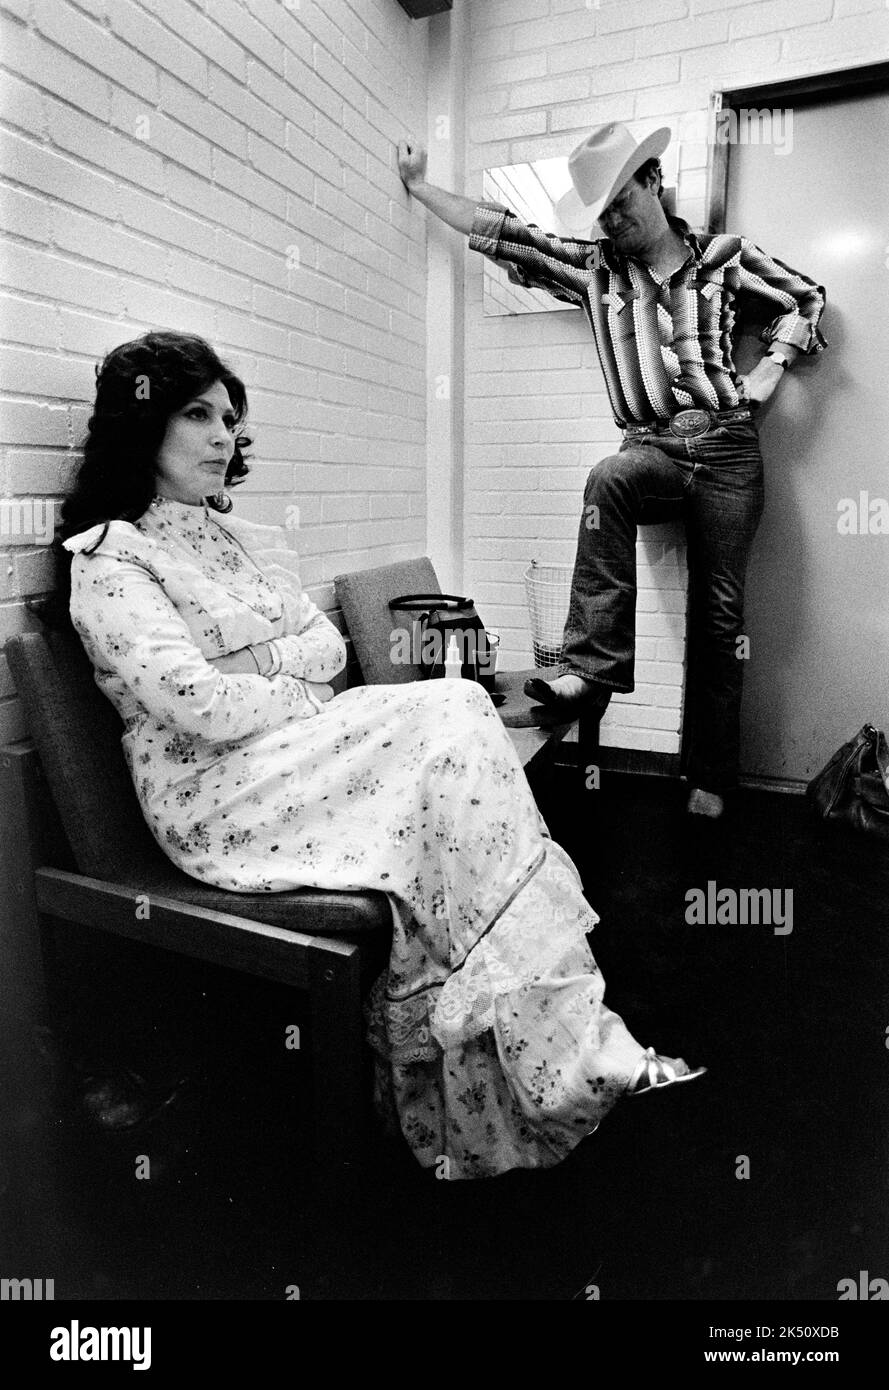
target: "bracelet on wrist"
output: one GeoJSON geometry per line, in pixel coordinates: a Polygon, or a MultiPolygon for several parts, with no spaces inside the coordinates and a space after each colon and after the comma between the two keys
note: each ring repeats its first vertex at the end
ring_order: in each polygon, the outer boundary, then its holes
{"type": "Polygon", "coordinates": [[[268,677],[271,671],[272,661],[271,653],[268,644],[264,642],[253,645],[251,649],[257,662],[259,674],[264,677],[268,677]]]}
{"type": "Polygon", "coordinates": [[[282,666],[282,657],[280,649],[274,639],[265,643],[266,649],[269,654],[270,662],[269,667],[266,673],[270,677],[280,673],[282,666]]]}

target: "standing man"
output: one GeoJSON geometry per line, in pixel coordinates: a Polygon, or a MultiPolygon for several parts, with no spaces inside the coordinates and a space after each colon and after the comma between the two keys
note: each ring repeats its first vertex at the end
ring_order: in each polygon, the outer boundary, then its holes
{"type": "Polygon", "coordinates": [[[826,301],[824,290],[742,237],[725,234],[696,236],[685,222],[664,212],[660,158],[671,136],[663,127],[637,145],[627,127],[615,121],[595,129],[569,156],[573,188],[558,204],[559,218],[572,232],[601,227],[601,238],[564,240],[523,222],[500,205],[480,204],[425,182],[426,155],[421,146],[398,143],[399,172],[410,193],[449,225],[469,236],[469,247],[510,266],[510,278],[582,306],[593,334],[616,424],[625,436],[618,452],[599,461],[587,479],[563,650],[566,671],[555,679],[529,681],[525,691],[557,712],[603,713],[612,693],[634,689],[637,525],[683,516],[687,533],[690,586],[686,735],[689,812],[714,817],[723,814],[724,793],[737,783],[743,666],[737,640],[743,633],[744,582],[750,549],[763,507],[762,459],[752,409],[768,399],[799,353],[817,353],[827,346],[817,326],[826,301]],[[776,315],[761,336],[769,349],[747,376],[737,374],[731,352],[739,297],[756,296],[776,315]]]}

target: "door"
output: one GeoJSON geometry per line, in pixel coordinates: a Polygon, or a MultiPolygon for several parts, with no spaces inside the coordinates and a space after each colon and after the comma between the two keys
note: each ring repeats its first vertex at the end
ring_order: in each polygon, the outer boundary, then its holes
{"type": "MultiPolygon", "coordinates": [[[[820,325],[830,347],[818,357],[800,357],[760,416],[760,431],[766,470],[766,507],[750,561],[745,616],[750,643],[742,718],[742,776],[802,783],[814,776],[838,745],[868,720],[889,731],[889,182],[885,176],[889,133],[889,90],[794,105],[791,144],[782,151],[766,144],[730,144],[724,229],[746,235],[774,256],[826,287],[827,306],[820,325]]],[[[739,342],[738,363],[744,369],[765,349],[752,333],[739,342]]]]}

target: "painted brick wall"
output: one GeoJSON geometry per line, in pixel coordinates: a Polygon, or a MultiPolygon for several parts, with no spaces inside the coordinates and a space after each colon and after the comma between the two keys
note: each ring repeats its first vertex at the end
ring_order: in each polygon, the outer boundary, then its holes
{"type": "MultiPolygon", "coordinates": [[[[308,585],[328,579],[339,570],[417,554],[425,544],[425,227],[407,216],[393,145],[405,130],[426,128],[427,26],[410,20],[395,0],[4,0],[0,41],[3,155],[2,219],[9,236],[2,254],[2,421],[0,573],[0,642],[29,623],[23,600],[53,585],[49,552],[27,535],[28,517],[65,491],[87,419],[95,363],[109,348],[153,326],[200,332],[220,347],[248,382],[255,439],[253,474],[237,501],[241,514],[281,523],[288,503],[300,503],[302,532],[295,537],[308,585]]],[[[0,656],[0,742],[24,735],[8,672],[0,656]]]]}
{"type": "MultiPolygon", "coordinates": [[[[565,154],[594,126],[611,118],[626,122],[637,139],[663,123],[671,125],[675,137],[663,160],[667,183],[678,185],[678,212],[696,226],[703,222],[707,149],[700,127],[712,88],[796,76],[885,58],[889,45],[889,11],[881,0],[496,0],[472,4],[471,61],[467,74],[468,194],[480,197],[484,168],[565,154]]],[[[468,256],[466,335],[466,588],[475,596],[489,625],[503,632],[505,665],[529,664],[528,620],[522,574],[529,561],[571,563],[583,486],[589,469],[619,442],[586,324],[579,312],[485,319],[482,312],[482,257],[468,256]]],[[[675,752],[679,741],[685,589],[678,530],[648,528],[640,547],[637,690],[611,706],[602,741],[623,746],[675,752]]]]}

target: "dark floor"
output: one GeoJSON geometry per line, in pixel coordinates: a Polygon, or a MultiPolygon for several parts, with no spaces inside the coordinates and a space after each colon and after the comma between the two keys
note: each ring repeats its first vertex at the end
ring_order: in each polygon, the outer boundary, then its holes
{"type": "Polygon", "coordinates": [[[594,1283],[607,1300],[835,1300],[840,1279],[889,1275],[887,1027],[889,1023],[889,847],[820,826],[802,798],[745,791],[720,825],[689,823],[682,813],[682,787],[666,780],[605,774],[601,791],[583,791],[574,772],[562,768],[540,796],[552,829],[581,866],[590,899],[602,918],[592,944],[608,984],[608,999],[642,1041],[710,1067],[704,1081],[623,1103],[560,1169],[465,1183],[438,1182],[401,1149],[378,1137],[350,1185],[330,1191],[303,1157],[304,1053],[281,1053],[281,1029],[300,1018],[286,994],[215,975],[196,1022],[185,978],[164,1002],[164,1037],[201,1036],[211,1079],[151,1139],[161,1161],[150,1182],[134,1181],[132,1147],[94,1136],[61,1108],[41,1126],[39,1095],[19,1126],[17,1151],[7,1156],[4,1270],[55,1278],[56,1298],[281,1299],[293,1285],[304,1299],[573,1299],[594,1283]],[[779,935],[768,925],[687,925],[686,892],[712,881],[720,888],[766,888],[793,893],[792,933],[779,935]]]}

